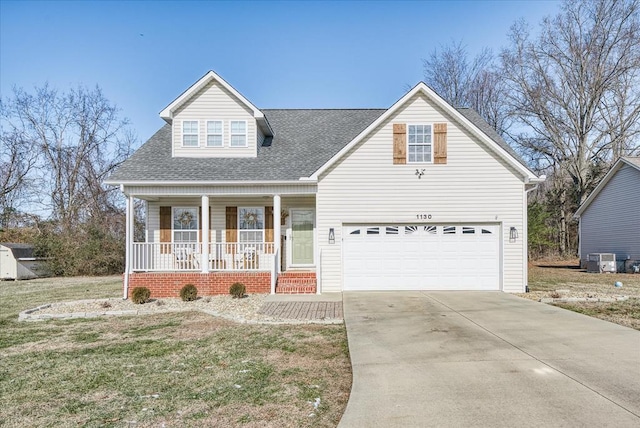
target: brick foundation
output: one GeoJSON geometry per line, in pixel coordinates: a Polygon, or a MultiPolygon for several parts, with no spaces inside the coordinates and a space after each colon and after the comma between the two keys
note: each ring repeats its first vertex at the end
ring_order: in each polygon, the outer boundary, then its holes
{"type": "Polygon", "coordinates": [[[128,293],[130,298],[134,287],[146,287],[150,289],[152,298],[167,297],[178,297],[182,287],[187,284],[194,284],[198,290],[198,295],[202,296],[211,295],[228,294],[230,286],[235,282],[242,282],[246,287],[247,293],[271,293],[271,272],[210,272],[206,274],[195,272],[156,272],[146,273],[130,273],[129,278],[129,288],[128,293]]]}

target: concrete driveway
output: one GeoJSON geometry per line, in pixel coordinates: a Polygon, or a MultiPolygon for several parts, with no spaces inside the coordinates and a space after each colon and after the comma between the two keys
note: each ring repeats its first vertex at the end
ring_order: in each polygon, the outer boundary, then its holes
{"type": "Polygon", "coordinates": [[[640,332],[558,308],[498,292],[345,292],[342,297],[354,378],[350,399],[339,427],[416,427],[439,426],[527,427],[594,426],[640,427],[640,332]]]}

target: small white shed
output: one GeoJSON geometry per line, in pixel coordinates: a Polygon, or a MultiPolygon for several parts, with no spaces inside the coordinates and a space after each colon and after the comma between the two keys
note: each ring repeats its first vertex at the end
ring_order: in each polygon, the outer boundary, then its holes
{"type": "Polygon", "coordinates": [[[34,257],[34,245],[17,243],[0,243],[0,280],[8,280],[27,279],[48,276],[48,270],[44,259],[34,257]]]}

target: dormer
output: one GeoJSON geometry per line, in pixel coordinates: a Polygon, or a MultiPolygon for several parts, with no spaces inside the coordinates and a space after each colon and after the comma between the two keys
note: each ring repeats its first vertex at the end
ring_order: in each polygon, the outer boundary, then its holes
{"type": "Polygon", "coordinates": [[[235,157],[256,157],[258,148],[266,137],[273,137],[273,132],[264,114],[241,94],[213,71],[211,70],[160,112],[160,116],[172,126],[172,157],[228,158],[235,157]]]}

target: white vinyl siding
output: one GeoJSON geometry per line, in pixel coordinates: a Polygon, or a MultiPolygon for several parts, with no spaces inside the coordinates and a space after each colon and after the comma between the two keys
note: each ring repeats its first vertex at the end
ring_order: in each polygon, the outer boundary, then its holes
{"type": "Polygon", "coordinates": [[[182,147],[199,147],[199,131],[198,121],[182,121],[182,147]]]}
{"type": "Polygon", "coordinates": [[[423,95],[415,95],[395,115],[384,122],[339,162],[319,178],[317,200],[317,238],[322,254],[322,292],[342,291],[343,224],[410,224],[418,222],[455,225],[478,224],[498,224],[500,237],[500,289],[510,292],[523,292],[525,283],[525,254],[523,237],[510,244],[508,239],[510,226],[523,233],[526,215],[524,186],[522,180],[509,165],[492,153],[467,132],[430,104],[423,95]],[[415,175],[416,165],[393,165],[393,123],[447,123],[447,166],[424,164],[425,173],[420,180],[415,175]],[[335,244],[328,244],[329,228],[335,229],[335,244]]]}
{"type": "Polygon", "coordinates": [[[223,121],[213,120],[207,122],[207,128],[206,143],[207,147],[223,147],[223,121]]]}
{"type": "Polygon", "coordinates": [[[257,124],[252,111],[218,83],[213,80],[196,93],[192,98],[177,109],[174,115],[172,131],[173,139],[173,157],[255,157],[257,153],[257,143],[258,139],[257,124]],[[199,147],[182,147],[182,121],[198,121],[199,147]],[[207,145],[207,121],[222,121],[222,146],[211,147],[207,145]],[[231,121],[243,121],[245,125],[245,144],[241,147],[231,147],[231,121]]]}
{"type": "Polygon", "coordinates": [[[580,221],[580,257],[585,262],[589,253],[615,253],[618,260],[624,260],[628,255],[631,260],[640,260],[640,187],[640,171],[631,166],[624,164],[610,179],[582,214],[580,221]]]}

